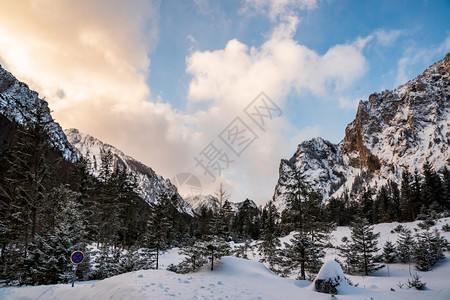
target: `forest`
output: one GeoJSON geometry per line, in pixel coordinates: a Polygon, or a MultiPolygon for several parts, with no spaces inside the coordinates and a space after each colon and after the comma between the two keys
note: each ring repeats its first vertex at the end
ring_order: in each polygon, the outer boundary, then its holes
{"type": "Polygon", "coordinates": [[[410,174],[405,168],[400,185],[393,182],[378,188],[358,188],[356,179],[353,190],[344,192],[342,197],[329,199],[325,204],[320,194],[310,189],[301,174],[294,172],[286,174],[280,180],[286,191],[287,208],[280,214],[271,201],[259,210],[247,199],[236,213],[231,209],[230,196],[221,185],[216,194],[221,207],[217,212],[204,208],[194,217],[178,212],[176,195],[160,194],[156,205],[148,205],[138,196],[136,177],[122,169],[113,169],[111,153],[103,153],[100,175],[96,178],[89,172],[89,161],[81,159],[74,163],[66,161],[49,143],[47,126],[53,121],[45,118],[45,109],[37,103],[33,111],[33,120],[25,127],[11,123],[2,116],[2,141],[0,151],[0,281],[7,284],[36,285],[68,282],[72,276],[70,254],[77,249],[85,252],[86,260],[79,268],[77,274],[80,280],[100,279],[135,270],[158,268],[159,254],[166,249],[178,247],[186,258],[181,264],[169,266],[169,270],[182,273],[192,272],[209,261],[214,269],[214,261],[227,254],[246,258],[249,251],[258,251],[269,268],[281,276],[289,276],[298,271],[298,279],[305,279],[319,271],[331,230],[337,226],[351,226],[352,234],[341,246],[341,262],[349,273],[368,274],[388,263],[414,261],[420,270],[430,270],[437,261],[444,258],[443,253],[448,244],[436,231],[415,235],[400,226],[401,237],[397,243],[383,246],[383,255],[378,255],[377,236],[370,225],[383,222],[422,220],[424,228],[431,226],[436,218],[448,215],[450,207],[450,172],[448,168],[436,171],[425,161],[422,174],[410,174]],[[289,244],[281,245],[280,237],[295,232],[289,244]],[[238,247],[230,248],[230,242],[239,243],[238,247]]]}

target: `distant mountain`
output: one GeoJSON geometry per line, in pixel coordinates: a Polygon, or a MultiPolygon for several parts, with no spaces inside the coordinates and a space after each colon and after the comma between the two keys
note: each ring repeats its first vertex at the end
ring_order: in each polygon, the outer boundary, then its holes
{"type": "Polygon", "coordinates": [[[61,153],[66,160],[74,162],[76,159],[76,154],[59,124],[53,121],[48,104],[45,100],[39,98],[37,92],[30,90],[26,84],[19,81],[10,73],[0,66],[0,114],[4,116],[10,121],[26,127],[29,123],[33,121],[33,112],[35,111],[37,104],[43,105],[45,109],[44,121],[49,121],[49,123],[46,127],[52,147],[57,151],[61,153]]]}
{"type": "MultiPolygon", "coordinates": [[[[210,195],[199,195],[195,196],[186,197],[185,199],[192,207],[197,214],[200,214],[203,208],[217,212],[220,210],[221,205],[217,197],[210,195]]],[[[240,210],[245,201],[236,203],[230,202],[232,210],[236,213],[240,210]]],[[[256,204],[253,200],[249,200],[252,207],[257,209],[258,208],[256,204]]]]}
{"type": "MultiPolygon", "coordinates": [[[[347,126],[344,139],[338,144],[317,138],[301,143],[293,157],[288,160],[283,159],[279,166],[280,177],[292,170],[297,170],[314,189],[322,193],[325,200],[331,197],[341,195],[346,192],[358,193],[365,187],[379,188],[390,180],[400,183],[403,168],[421,172],[424,163],[427,159],[436,170],[440,170],[443,166],[450,164],[450,52],[444,59],[426,69],[421,75],[392,91],[371,94],[368,99],[359,103],[355,120],[347,126]]],[[[275,189],[273,200],[280,211],[286,206],[286,194],[280,180],[275,189]]]]}
{"type": "Polygon", "coordinates": [[[75,150],[78,156],[85,158],[89,163],[89,169],[93,176],[98,177],[101,165],[102,156],[110,150],[113,157],[113,164],[112,168],[120,167],[136,175],[138,182],[140,196],[149,204],[153,204],[157,203],[159,195],[164,192],[170,196],[175,194],[178,198],[179,207],[179,211],[194,216],[194,211],[190,205],[184,201],[178,193],[177,189],[170,181],[155,173],[153,169],[143,164],[114,147],[99,140],[89,135],[82,133],[76,129],[69,129],[64,131],[69,141],[75,150]]]}

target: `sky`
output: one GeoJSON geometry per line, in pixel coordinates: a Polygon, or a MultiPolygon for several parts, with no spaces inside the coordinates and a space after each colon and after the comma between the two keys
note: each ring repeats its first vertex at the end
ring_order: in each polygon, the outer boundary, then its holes
{"type": "Polygon", "coordinates": [[[359,101],[367,99],[371,93],[395,88],[413,78],[450,51],[450,2],[443,0],[352,1],[348,0],[214,0],[129,0],[78,0],[0,0],[0,64],[49,102],[53,117],[64,129],[76,128],[114,146],[151,167],[159,174],[168,179],[187,172],[200,180],[203,194],[213,193],[222,182],[235,202],[251,198],[258,204],[264,204],[272,198],[277,180],[280,160],[291,158],[300,142],[319,136],[338,144],[343,139],[346,126],[354,119],[359,101]]]}

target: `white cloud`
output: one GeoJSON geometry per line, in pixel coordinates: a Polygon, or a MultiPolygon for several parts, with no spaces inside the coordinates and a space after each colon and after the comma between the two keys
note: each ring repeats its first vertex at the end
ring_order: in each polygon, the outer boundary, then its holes
{"type": "Polygon", "coordinates": [[[377,40],[377,42],[383,46],[392,46],[396,41],[404,32],[403,30],[391,30],[387,31],[384,29],[380,29],[376,31],[375,31],[374,35],[376,36],[377,40]]]}
{"type": "MultiPolygon", "coordinates": [[[[169,104],[161,102],[161,95],[152,96],[146,81],[151,78],[149,54],[158,40],[158,17],[157,4],[145,0],[128,2],[118,1],[39,1],[4,1],[0,2],[0,55],[2,61],[10,71],[46,97],[54,111],[54,117],[64,128],[75,127],[119,148],[150,166],[157,172],[169,178],[181,172],[200,172],[193,159],[210,141],[218,141],[218,134],[237,116],[245,117],[242,110],[263,90],[280,108],[290,93],[310,93],[322,98],[338,99],[366,72],[367,64],[362,52],[365,43],[363,39],[347,44],[335,45],[322,55],[293,40],[299,20],[290,9],[314,9],[317,1],[248,1],[248,5],[258,5],[279,20],[265,43],[257,47],[250,47],[235,39],[229,41],[223,49],[215,51],[195,51],[186,58],[186,72],[193,76],[188,89],[188,106],[193,107],[193,113],[176,112],[169,104]]],[[[220,179],[233,189],[233,200],[244,200],[248,195],[262,204],[271,197],[277,180],[279,159],[291,156],[301,139],[317,136],[321,128],[311,127],[297,132],[285,117],[273,119],[265,132],[258,131],[258,138],[220,179]]],[[[216,188],[204,182],[206,191],[211,192],[216,188]]]]}
{"type": "Polygon", "coordinates": [[[279,18],[280,19],[284,19],[288,16],[292,16],[296,15],[296,10],[311,10],[316,8],[318,4],[318,0],[246,0],[241,10],[241,13],[250,13],[254,11],[260,14],[268,15],[270,19],[274,21],[279,18]]]}
{"type": "MultiPolygon", "coordinates": [[[[349,90],[360,77],[364,75],[367,69],[366,59],[362,53],[365,42],[361,41],[333,46],[323,56],[293,40],[298,20],[296,17],[291,17],[276,26],[267,41],[259,47],[250,47],[235,39],[228,42],[224,49],[213,51],[196,51],[187,58],[187,72],[192,75],[188,93],[188,101],[193,105],[203,101],[212,113],[198,116],[197,123],[207,137],[208,133],[212,139],[236,116],[240,115],[249,102],[262,91],[263,91],[281,107],[292,90],[299,94],[310,93],[323,99],[328,98],[338,100],[340,95],[349,90]]],[[[290,157],[299,142],[306,138],[317,136],[320,131],[319,127],[309,127],[298,133],[286,119],[282,117],[271,122],[271,130],[267,132],[259,132],[259,138],[236,163],[239,167],[239,176],[235,175],[232,169],[228,178],[233,177],[239,184],[234,192],[242,201],[248,192],[248,187],[259,187],[250,191],[260,202],[272,194],[278,175],[278,163],[265,164],[261,162],[279,162],[281,158],[290,157]],[[293,135],[296,142],[290,139],[293,135]]]]}
{"type": "Polygon", "coordinates": [[[194,145],[197,141],[196,132],[186,128],[192,123],[190,117],[175,113],[170,105],[162,103],[160,97],[152,96],[146,81],[149,74],[150,61],[148,55],[158,42],[158,6],[152,1],[145,0],[123,1],[119,0],[83,1],[60,0],[56,1],[6,1],[0,1],[0,54],[4,66],[21,80],[27,83],[49,101],[55,119],[65,128],[75,127],[113,145],[150,166],[157,172],[169,178],[184,169],[186,164],[192,160],[194,145]],[[148,99],[156,98],[154,103],[148,99]]]}
{"type": "Polygon", "coordinates": [[[422,65],[429,66],[436,61],[431,60],[437,57],[441,58],[450,51],[450,36],[447,36],[445,40],[441,44],[434,47],[427,48],[413,47],[408,48],[405,52],[403,57],[398,60],[397,68],[396,85],[401,85],[412,79],[412,78],[418,74],[413,74],[411,69],[419,63],[422,65]]]}

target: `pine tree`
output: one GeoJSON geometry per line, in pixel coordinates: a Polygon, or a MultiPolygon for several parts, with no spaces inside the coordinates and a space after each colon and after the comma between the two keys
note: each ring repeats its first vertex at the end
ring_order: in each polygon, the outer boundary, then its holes
{"type": "Polygon", "coordinates": [[[375,263],[375,259],[374,255],[379,249],[377,246],[378,242],[377,240],[380,234],[379,233],[375,234],[373,232],[373,227],[369,226],[367,219],[358,219],[350,226],[351,232],[351,241],[348,246],[351,247],[344,252],[350,252],[355,256],[351,261],[347,261],[357,272],[361,272],[367,275],[372,272],[379,269],[379,268],[384,267],[375,263]]]}
{"type": "Polygon", "coordinates": [[[399,221],[411,221],[415,219],[417,208],[414,208],[413,197],[413,193],[411,185],[412,185],[411,180],[411,176],[407,168],[405,168],[402,173],[401,191],[400,202],[400,210],[399,221]]]}
{"type": "Polygon", "coordinates": [[[421,271],[427,271],[431,270],[434,265],[440,260],[445,258],[444,254],[444,250],[448,242],[444,238],[440,236],[439,232],[436,229],[433,233],[426,231],[422,233],[416,235],[416,243],[413,247],[413,253],[414,259],[416,263],[416,268],[421,271]]]}
{"type": "Polygon", "coordinates": [[[347,237],[343,237],[341,246],[338,248],[340,252],[339,251],[339,256],[340,256],[344,259],[346,267],[346,273],[353,274],[358,272],[358,267],[359,263],[358,258],[359,260],[358,254],[356,251],[356,249],[347,237]]]}
{"type": "Polygon", "coordinates": [[[444,190],[443,203],[444,208],[448,210],[450,209],[450,170],[446,167],[444,167],[443,172],[443,186],[444,190]]]}
{"type": "Polygon", "coordinates": [[[422,196],[424,203],[425,207],[428,208],[432,205],[439,210],[441,210],[441,208],[444,204],[444,198],[443,200],[444,193],[443,186],[441,180],[439,176],[432,167],[429,161],[427,159],[423,166],[424,181],[422,187],[422,196]]]}
{"type": "Polygon", "coordinates": [[[277,248],[281,246],[281,243],[278,237],[277,222],[279,215],[276,208],[271,201],[269,203],[265,210],[266,217],[263,223],[263,226],[261,234],[261,240],[258,246],[258,248],[263,257],[260,261],[268,263],[271,270],[275,270],[275,266],[278,261],[277,254],[277,248]]]}
{"type": "Polygon", "coordinates": [[[385,263],[393,263],[396,261],[397,257],[396,249],[393,243],[389,241],[387,241],[384,246],[383,249],[383,259],[385,263]]]}
{"type": "Polygon", "coordinates": [[[185,260],[179,264],[179,273],[186,273],[197,270],[200,267],[207,263],[208,259],[204,256],[207,251],[207,247],[205,241],[198,240],[192,246],[184,248],[179,253],[186,256],[185,260]]]}
{"type": "Polygon", "coordinates": [[[163,193],[160,197],[160,202],[155,206],[153,211],[147,223],[147,228],[144,239],[147,248],[154,249],[156,256],[156,269],[158,269],[159,263],[159,253],[167,247],[167,231],[171,229],[170,227],[171,225],[164,213],[165,198],[166,200],[167,195],[163,193]]]}
{"type": "Polygon", "coordinates": [[[211,267],[211,272],[214,268],[214,260],[217,260],[229,254],[230,252],[230,248],[227,242],[222,239],[222,238],[215,236],[213,239],[206,242],[206,251],[202,254],[206,257],[210,257],[211,267]]]}
{"type": "Polygon", "coordinates": [[[287,264],[289,269],[295,268],[296,269],[300,268],[299,279],[306,280],[306,270],[316,273],[319,271],[322,264],[321,260],[324,256],[323,247],[324,249],[324,244],[319,240],[314,240],[308,235],[301,232],[297,232],[291,240],[291,244],[288,248],[287,259],[285,263],[287,264]]]}
{"type": "Polygon", "coordinates": [[[327,239],[330,231],[333,227],[331,223],[325,222],[326,216],[325,207],[322,202],[322,198],[320,194],[311,190],[311,188],[304,181],[298,170],[294,166],[291,172],[286,172],[286,178],[282,178],[283,185],[287,194],[287,201],[288,207],[283,216],[283,221],[287,228],[297,231],[296,232],[284,263],[293,267],[300,267],[300,278],[306,279],[306,270],[317,272],[320,267],[323,254],[322,250],[327,239]]]}
{"type": "Polygon", "coordinates": [[[410,263],[412,259],[412,246],[415,242],[413,237],[411,233],[411,230],[404,228],[400,234],[397,240],[397,246],[396,248],[397,252],[397,256],[400,262],[403,263],[410,263]]]}

